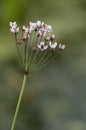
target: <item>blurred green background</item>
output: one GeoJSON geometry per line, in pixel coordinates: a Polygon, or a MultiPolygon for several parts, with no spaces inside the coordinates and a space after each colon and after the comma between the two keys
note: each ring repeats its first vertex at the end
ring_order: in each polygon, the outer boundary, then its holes
{"type": "Polygon", "coordinates": [[[14,43],[13,35],[9,32],[9,21],[16,21],[20,26],[25,25],[30,21],[35,22],[38,20],[44,21],[48,24],[52,25],[54,32],[56,35],[57,41],[66,44],[66,50],[52,63],[46,67],[42,70],[33,74],[31,80],[28,80],[27,84],[22,101],[20,111],[18,116],[16,125],[15,130],[86,130],[86,0],[28,0],[0,0],[0,130],[10,130],[11,125],[18,97],[22,81],[22,76],[17,57],[16,50],[14,43]]]}

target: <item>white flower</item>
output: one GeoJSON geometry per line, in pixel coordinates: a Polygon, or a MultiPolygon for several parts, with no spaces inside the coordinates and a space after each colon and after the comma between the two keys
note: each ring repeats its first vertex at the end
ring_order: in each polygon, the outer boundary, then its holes
{"type": "Polygon", "coordinates": [[[63,43],[63,46],[60,42],[59,47],[59,49],[64,50],[65,49],[65,45],[63,43]]]}
{"type": "Polygon", "coordinates": [[[12,28],[16,28],[17,26],[16,22],[10,22],[10,27],[12,28]]]}
{"type": "Polygon", "coordinates": [[[16,35],[19,31],[19,27],[15,28],[11,28],[10,30],[12,33],[16,33],[16,35]]]}
{"type": "Polygon", "coordinates": [[[46,23],[45,28],[46,32],[51,32],[52,30],[52,26],[51,25],[47,25],[46,23]]]}
{"type": "Polygon", "coordinates": [[[40,27],[41,27],[41,21],[37,21],[37,26],[40,27]]]}
{"type": "Polygon", "coordinates": [[[43,26],[44,24],[44,22],[38,21],[37,21],[36,25],[37,23],[37,27],[39,27],[39,28],[43,26]]]}
{"type": "Polygon", "coordinates": [[[50,41],[49,44],[50,48],[54,50],[56,48],[57,44],[57,42],[51,43],[50,41]]]}
{"type": "Polygon", "coordinates": [[[38,31],[38,36],[43,36],[44,38],[46,34],[47,33],[41,30],[38,31]]]}
{"type": "Polygon", "coordinates": [[[41,29],[43,32],[48,33],[52,31],[52,26],[45,24],[41,29]]]}
{"type": "Polygon", "coordinates": [[[16,22],[10,22],[10,28],[11,26],[10,31],[13,33],[18,33],[19,31],[19,26],[18,28],[16,22]]]}
{"type": "Polygon", "coordinates": [[[10,28],[10,31],[13,33],[18,33],[19,31],[19,27],[15,28],[10,28]]]}
{"type": "Polygon", "coordinates": [[[29,25],[29,27],[31,31],[36,29],[37,27],[36,23],[34,23],[30,22],[29,25]]]}
{"type": "Polygon", "coordinates": [[[23,26],[22,29],[24,31],[27,33],[31,34],[31,32],[37,28],[37,27],[36,23],[34,23],[30,22],[27,27],[23,26]]]}
{"type": "Polygon", "coordinates": [[[31,33],[30,28],[23,26],[22,29],[24,31],[27,33],[31,33]]]}
{"type": "Polygon", "coordinates": [[[37,45],[40,50],[43,51],[47,49],[48,47],[48,46],[43,44],[46,44],[44,42],[40,42],[40,43],[41,44],[37,45]]]}
{"type": "Polygon", "coordinates": [[[51,25],[47,25],[47,30],[48,32],[52,31],[52,26],[51,25]]]}

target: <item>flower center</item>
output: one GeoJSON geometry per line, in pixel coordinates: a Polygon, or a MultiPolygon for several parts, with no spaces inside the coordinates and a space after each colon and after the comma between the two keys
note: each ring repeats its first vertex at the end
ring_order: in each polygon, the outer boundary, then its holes
{"type": "Polygon", "coordinates": [[[44,49],[44,45],[41,45],[41,49],[44,49]]]}

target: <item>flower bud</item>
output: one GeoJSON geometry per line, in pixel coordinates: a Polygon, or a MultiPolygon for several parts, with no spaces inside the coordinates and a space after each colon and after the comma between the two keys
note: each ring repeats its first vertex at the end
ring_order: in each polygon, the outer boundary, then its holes
{"type": "Polygon", "coordinates": [[[55,35],[51,35],[50,39],[52,42],[55,38],[55,35]]]}

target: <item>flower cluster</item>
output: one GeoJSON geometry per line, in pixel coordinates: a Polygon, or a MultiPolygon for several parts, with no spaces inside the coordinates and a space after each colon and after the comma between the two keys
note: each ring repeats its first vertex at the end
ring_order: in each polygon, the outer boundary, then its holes
{"type": "Polygon", "coordinates": [[[60,51],[58,50],[63,50],[65,49],[65,45],[59,44],[56,42],[55,41],[55,35],[51,33],[53,32],[52,27],[51,25],[48,25],[43,22],[39,21],[35,22],[37,23],[29,22],[27,26],[22,26],[21,31],[22,31],[22,35],[21,38],[18,39],[17,36],[19,32],[19,28],[16,23],[17,22],[10,22],[10,31],[15,34],[16,43],[18,52],[22,60],[24,67],[24,68],[27,72],[28,70],[30,71],[34,70],[32,69],[39,66],[41,67],[45,66],[52,57],[53,55],[56,56],[56,54],[60,51]],[[25,51],[24,53],[25,55],[23,59],[22,55],[22,52],[20,52],[19,45],[23,43],[25,45],[24,50],[25,51]]]}

